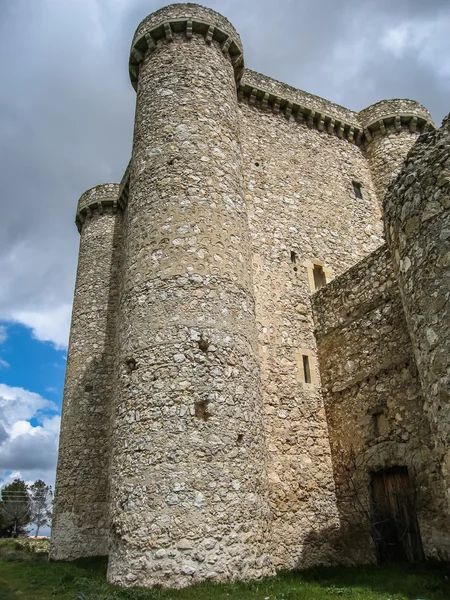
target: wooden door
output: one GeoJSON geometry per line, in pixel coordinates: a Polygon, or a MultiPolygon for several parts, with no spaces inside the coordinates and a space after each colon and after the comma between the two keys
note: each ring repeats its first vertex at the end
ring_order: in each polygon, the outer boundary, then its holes
{"type": "Polygon", "coordinates": [[[424,560],[424,556],[419,527],[415,510],[415,494],[406,467],[396,467],[380,471],[372,474],[371,481],[372,503],[372,534],[376,546],[378,562],[384,562],[405,561],[412,562],[424,560]]]}

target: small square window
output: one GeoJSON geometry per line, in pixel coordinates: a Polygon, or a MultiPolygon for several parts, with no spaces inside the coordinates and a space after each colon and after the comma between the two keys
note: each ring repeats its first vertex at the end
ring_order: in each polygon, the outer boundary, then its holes
{"type": "Polygon", "coordinates": [[[361,188],[361,184],[357,182],[353,181],[352,184],[353,184],[353,188],[355,195],[355,197],[359,199],[363,199],[361,188]]]}
{"type": "Polygon", "coordinates": [[[315,290],[317,290],[325,286],[326,284],[326,278],[324,270],[322,266],[317,264],[314,264],[313,273],[315,290]]]}

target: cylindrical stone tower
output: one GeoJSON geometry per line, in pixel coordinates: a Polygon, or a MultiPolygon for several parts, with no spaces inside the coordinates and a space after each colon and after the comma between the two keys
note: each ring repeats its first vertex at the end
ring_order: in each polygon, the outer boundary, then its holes
{"type": "Polygon", "coordinates": [[[411,100],[403,99],[394,99],[392,100],[384,100],[370,106],[358,114],[364,128],[364,146],[369,163],[380,206],[389,185],[399,172],[408,153],[420,133],[435,127],[428,111],[419,103],[411,100]]]}
{"type": "Polygon", "coordinates": [[[425,408],[435,435],[435,447],[442,457],[442,467],[450,506],[450,257],[450,114],[444,121],[440,129],[421,136],[409,155],[404,168],[385,198],[385,220],[387,237],[394,263],[425,400],[425,408]]]}
{"type": "Polygon", "coordinates": [[[121,585],[180,587],[207,578],[217,580],[255,578],[273,572],[268,554],[269,530],[265,451],[248,227],[243,184],[236,83],[242,68],[242,49],[238,34],[225,18],[211,10],[192,4],[176,4],[157,11],[139,25],[131,49],[130,71],[137,96],[129,197],[124,216],[124,250],[118,338],[119,376],[113,438],[111,482],[111,547],[107,579],[121,585]]]}
{"type": "Polygon", "coordinates": [[[108,513],[110,413],[112,408],[114,344],[121,226],[121,215],[117,210],[119,186],[115,184],[104,184],[91,189],[82,195],[78,204],[76,223],[81,235],[67,363],[63,405],[52,537],[51,559],[67,560],[90,555],[106,555],[108,551],[109,522],[108,513]]]}

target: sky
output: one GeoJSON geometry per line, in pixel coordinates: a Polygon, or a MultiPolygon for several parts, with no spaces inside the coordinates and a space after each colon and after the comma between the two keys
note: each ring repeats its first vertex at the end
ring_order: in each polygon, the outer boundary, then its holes
{"type": "MultiPolygon", "coordinates": [[[[19,476],[30,482],[40,477],[53,486],[54,480],[66,354],[78,248],[78,233],[74,224],[76,202],[83,191],[99,183],[120,181],[131,154],[135,94],[128,80],[128,50],[135,29],[143,18],[166,3],[152,0],[0,0],[0,420],[0,486],[19,476]]],[[[202,3],[229,17],[243,40],[245,66],[357,111],[385,98],[413,98],[428,107],[437,125],[450,110],[450,0],[238,0],[214,0],[202,3]]]]}

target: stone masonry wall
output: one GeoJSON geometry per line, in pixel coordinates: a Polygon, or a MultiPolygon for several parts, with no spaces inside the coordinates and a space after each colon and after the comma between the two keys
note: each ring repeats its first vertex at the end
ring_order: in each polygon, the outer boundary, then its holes
{"type": "Polygon", "coordinates": [[[425,552],[428,557],[446,558],[450,549],[450,528],[446,516],[445,497],[438,456],[435,451],[428,420],[423,411],[423,398],[401,300],[388,249],[386,244],[314,295],[313,299],[321,376],[329,431],[341,526],[340,541],[343,555],[351,562],[361,563],[375,560],[374,549],[371,541],[370,474],[381,469],[396,466],[406,466],[416,492],[416,508],[425,552]]]}
{"type": "Polygon", "coordinates": [[[108,554],[109,519],[108,514],[110,418],[114,385],[114,345],[118,290],[118,273],[121,233],[121,214],[117,212],[118,184],[104,184],[89,190],[80,198],[77,214],[77,224],[80,230],[80,243],[64,393],[52,537],[51,557],[60,560],[74,559],[83,556],[108,554]]]}
{"type": "Polygon", "coordinates": [[[430,421],[437,453],[441,458],[441,468],[445,481],[449,511],[450,505],[450,416],[449,412],[450,392],[450,116],[447,116],[439,130],[422,135],[411,151],[400,175],[391,187],[385,199],[385,217],[388,242],[391,248],[408,325],[424,394],[426,413],[430,421]]]}
{"type": "Polygon", "coordinates": [[[373,173],[373,179],[380,205],[382,205],[383,199],[389,185],[395,178],[399,172],[408,153],[411,148],[417,140],[419,132],[413,134],[406,129],[403,129],[399,132],[395,132],[394,126],[388,126],[386,134],[376,131],[371,142],[366,144],[366,148],[367,158],[373,173]]]}
{"type": "MultiPolygon", "coordinates": [[[[128,204],[125,213],[125,237],[119,337],[119,375],[113,446],[111,510],[112,544],[108,569],[108,580],[123,585],[179,587],[205,579],[223,580],[257,578],[273,572],[269,554],[270,516],[267,494],[266,449],[262,417],[259,364],[247,213],[244,193],[235,71],[229,54],[213,35],[221,35],[200,23],[211,18],[221,31],[231,26],[213,11],[186,4],[158,11],[156,25],[178,16],[169,39],[158,39],[155,49],[147,51],[139,65],[135,129],[128,204]]],[[[137,29],[141,36],[148,32],[145,24],[137,29]]],[[[234,49],[240,44],[232,30],[234,49]]]]}
{"type": "Polygon", "coordinates": [[[265,422],[269,445],[269,471],[273,532],[273,558],[276,566],[286,568],[339,560],[332,545],[331,533],[338,525],[327,425],[319,386],[309,276],[312,260],[322,263],[329,278],[347,269],[381,244],[382,222],[369,168],[360,148],[336,136],[312,129],[282,115],[262,111],[259,106],[249,106],[245,101],[240,104],[244,172],[253,257],[253,274],[264,396],[265,422]],[[309,384],[303,381],[303,355],[308,355],[314,380],[309,384]],[[352,181],[361,182],[363,199],[355,198],[352,181]]]}

